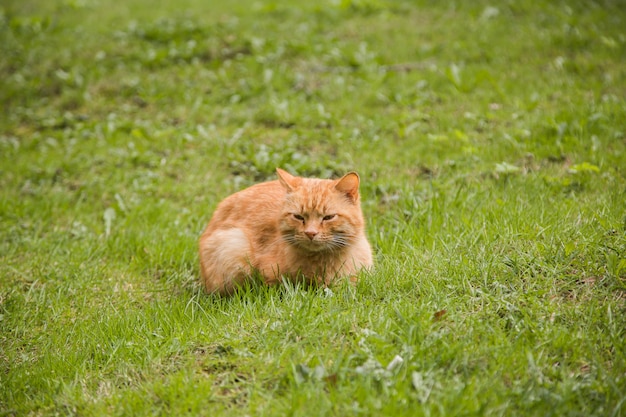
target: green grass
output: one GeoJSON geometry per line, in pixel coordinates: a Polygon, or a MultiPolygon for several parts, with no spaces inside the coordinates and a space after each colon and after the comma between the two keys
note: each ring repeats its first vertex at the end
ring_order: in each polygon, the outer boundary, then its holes
{"type": "Polygon", "coordinates": [[[0,11],[0,415],[92,415],[321,416],[325,415],[488,416],[625,416],[626,408],[626,9],[621,1],[550,1],[458,2],[364,0],[207,2],[191,0],[173,2],[66,0],[6,0],[0,11]],[[219,200],[241,188],[273,177],[276,165],[304,176],[332,177],[353,169],[361,173],[363,204],[377,267],[354,287],[341,284],[330,289],[249,286],[231,298],[209,297],[198,288],[197,239],[219,200]]]}

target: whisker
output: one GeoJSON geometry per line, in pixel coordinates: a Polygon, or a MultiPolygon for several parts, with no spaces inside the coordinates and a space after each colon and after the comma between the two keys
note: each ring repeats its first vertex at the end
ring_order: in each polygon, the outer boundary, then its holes
{"type": "MultiPolygon", "coordinates": [[[[319,246],[320,250],[335,254],[340,252],[352,244],[354,237],[351,233],[339,232],[334,232],[324,237],[323,236],[315,242],[321,246],[319,246]]],[[[283,234],[279,237],[282,241],[290,245],[311,250],[310,247],[310,243],[309,239],[297,234],[283,234]]]]}

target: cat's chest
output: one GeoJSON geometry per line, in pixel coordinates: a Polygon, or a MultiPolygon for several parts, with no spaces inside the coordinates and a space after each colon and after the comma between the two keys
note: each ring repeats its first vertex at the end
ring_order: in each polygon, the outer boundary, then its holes
{"type": "Polygon", "coordinates": [[[290,275],[303,275],[310,279],[323,279],[334,276],[341,270],[342,266],[345,262],[344,257],[336,253],[332,254],[306,254],[295,252],[289,258],[288,263],[284,269],[289,271],[290,275]]]}
{"type": "Polygon", "coordinates": [[[348,255],[347,251],[327,251],[313,252],[295,248],[284,239],[263,239],[261,233],[257,237],[257,245],[251,255],[252,266],[261,271],[267,278],[274,279],[283,276],[295,280],[304,276],[307,280],[318,281],[326,281],[341,272],[348,255]]]}

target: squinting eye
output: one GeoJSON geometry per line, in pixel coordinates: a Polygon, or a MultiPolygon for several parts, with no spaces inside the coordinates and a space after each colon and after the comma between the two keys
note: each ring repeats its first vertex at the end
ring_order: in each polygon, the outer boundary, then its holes
{"type": "Polygon", "coordinates": [[[298,214],[293,214],[293,216],[296,220],[300,221],[304,221],[304,217],[298,214]]]}
{"type": "Polygon", "coordinates": [[[324,222],[325,221],[328,221],[333,219],[337,216],[334,214],[329,214],[331,215],[327,215],[323,217],[324,222]]]}

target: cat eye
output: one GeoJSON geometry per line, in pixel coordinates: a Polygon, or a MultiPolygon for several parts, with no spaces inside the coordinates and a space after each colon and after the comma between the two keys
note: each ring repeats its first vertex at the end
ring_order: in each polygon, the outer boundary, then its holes
{"type": "Polygon", "coordinates": [[[325,221],[328,221],[334,219],[336,216],[336,214],[329,214],[331,215],[327,215],[323,217],[324,222],[325,221]]]}
{"type": "Polygon", "coordinates": [[[303,216],[298,214],[292,214],[292,215],[296,220],[304,222],[304,220],[305,220],[303,216]]]}

